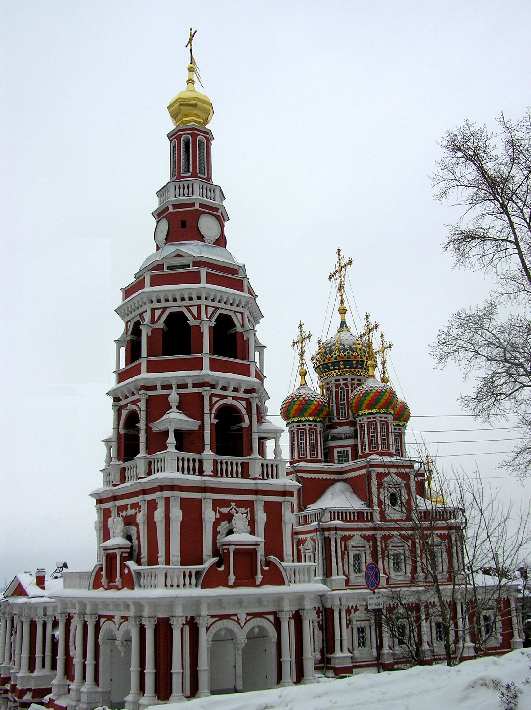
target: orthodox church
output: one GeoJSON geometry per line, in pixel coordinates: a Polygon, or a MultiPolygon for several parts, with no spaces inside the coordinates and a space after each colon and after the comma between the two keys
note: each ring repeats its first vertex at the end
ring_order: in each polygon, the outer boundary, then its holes
{"type": "MultiPolygon", "coordinates": [[[[284,429],[268,419],[264,348],[256,333],[262,314],[245,267],[227,250],[227,212],[222,188],[213,182],[211,119],[214,111],[210,99],[196,89],[197,69],[191,50],[186,88],[170,102],[169,179],[157,193],[153,250],[126,286],[116,311],[124,326],[116,344],[115,383],[109,393],[112,403],[112,433],[107,440],[101,486],[91,493],[96,508],[96,559],[92,569],[47,575],[42,569],[15,577],[0,600],[0,709],[13,710],[39,701],[59,710],[89,710],[102,705],[129,710],[216,693],[243,691],[312,682],[317,674],[336,675],[400,666],[406,655],[402,635],[391,635],[374,609],[366,573],[369,565],[379,573],[381,605],[396,590],[406,590],[417,611],[416,627],[425,663],[443,656],[439,622],[428,612],[429,584],[412,515],[422,501],[437,507],[436,530],[441,578],[448,587],[463,568],[460,514],[432,496],[425,474],[407,455],[405,433],[411,412],[389,383],[386,365],[387,342],[375,345],[376,324],[367,316],[362,333],[352,332],[346,320],[345,274],[351,263],[339,252],[330,278],[336,283],[339,306],[337,333],[319,344],[312,358],[320,390],[308,387],[306,353],[309,337],[301,323],[294,345],[298,351],[300,385],[284,399],[280,412],[289,432],[289,464],[283,459],[279,440],[284,429]]],[[[521,645],[513,597],[491,612],[500,622],[493,653],[521,645]]],[[[473,656],[474,647],[460,609],[455,609],[456,633],[463,636],[465,656],[473,656]]]]}

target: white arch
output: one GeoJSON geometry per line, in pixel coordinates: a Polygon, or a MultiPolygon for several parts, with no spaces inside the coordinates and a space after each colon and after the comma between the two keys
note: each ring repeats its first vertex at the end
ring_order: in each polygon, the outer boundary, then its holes
{"type": "Polygon", "coordinates": [[[229,316],[233,321],[237,332],[242,332],[243,328],[242,324],[236,316],[241,314],[239,312],[221,308],[218,308],[212,315],[211,313],[210,320],[213,327],[219,315],[223,314],[229,316]]]}
{"type": "Polygon", "coordinates": [[[270,620],[265,617],[252,617],[244,626],[242,630],[243,631],[245,640],[247,640],[248,635],[251,630],[256,627],[262,627],[272,641],[275,642],[277,641],[277,632],[273,624],[270,620]]]}
{"type": "Polygon", "coordinates": [[[197,323],[197,320],[190,312],[185,306],[170,306],[164,310],[159,318],[156,323],[157,327],[161,327],[164,323],[170,313],[174,313],[181,312],[185,315],[190,326],[197,323]]]}
{"type": "Polygon", "coordinates": [[[115,623],[107,618],[101,626],[98,639],[100,643],[105,640],[117,640],[118,636],[118,630],[115,623]]]}
{"type": "Polygon", "coordinates": [[[223,406],[232,406],[237,409],[242,416],[243,420],[243,426],[248,427],[250,423],[246,410],[243,404],[238,400],[228,397],[230,398],[221,399],[216,402],[213,406],[211,410],[211,422],[216,424],[216,419],[215,415],[218,409],[223,406]]]}
{"type": "Polygon", "coordinates": [[[119,429],[119,433],[124,434],[124,424],[127,417],[134,410],[138,415],[140,420],[140,408],[138,404],[131,403],[126,406],[122,411],[120,417],[119,429]]]}
{"type": "Polygon", "coordinates": [[[207,631],[207,643],[210,645],[215,634],[219,631],[227,628],[233,632],[235,640],[241,644],[245,643],[246,637],[238,623],[229,618],[224,619],[220,619],[214,622],[207,631]]]}

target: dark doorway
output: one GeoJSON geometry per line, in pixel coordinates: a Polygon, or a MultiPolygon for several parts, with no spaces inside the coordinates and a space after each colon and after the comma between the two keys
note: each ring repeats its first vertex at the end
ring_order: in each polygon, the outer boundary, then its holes
{"type": "Polygon", "coordinates": [[[140,448],[139,429],[139,414],[135,411],[131,411],[127,416],[123,425],[124,461],[129,461],[135,458],[139,453],[140,448]]]}
{"type": "Polygon", "coordinates": [[[141,347],[142,337],[141,326],[140,321],[135,321],[131,329],[130,338],[130,362],[134,362],[141,358],[141,347]]]}
{"type": "Polygon", "coordinates": [[[213,354],[225,357],[233,358],[237,358],[237,334],[235,324],[232,318],[228,315],[224,314],[220,314],[215,321],[213,328],[213,354]]]}
{"type": "Polygon", "coordinates": [[[223,456],[228,456],[243,457],[243,419],[240,413],[232,407],[228,406],[223,406],[216,412],[216,423],[215,427],[216,445],[216,454],[223,456]]]}
{"type": "Polygon", "coordinates": [[[162,355],[168,356],[177,355],[191,355],[191,328],[187,318],[183,312],[171,312],[164,321],[162,339],[162,355]]]}

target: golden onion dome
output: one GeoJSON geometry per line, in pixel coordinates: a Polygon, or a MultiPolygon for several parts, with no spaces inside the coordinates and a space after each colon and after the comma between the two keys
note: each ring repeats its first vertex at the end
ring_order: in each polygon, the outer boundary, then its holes
{"type": "Polygon", "coordinates": [[[214,111],[212,103],[209,97],[195,89],[195,79],[197,75],[197,68],[195,62],[188,64],[188,77],[186,83],[186,89],[180,92],[168,105],[168,111],[175,126],[180,126],[192,124],[203,126],[207,126],[213,116],[214,111]]]}
{"type": "Polygon", "coordinates": [[[366,349],[361,338],[354,336],[346,322],[342,317],[338,331],[333,337],[323,342],[319,342],[317,351],[312,358],[313,365],[320,379],[348,375],[358,375],[365,376],[369,375],[366,349]]]}

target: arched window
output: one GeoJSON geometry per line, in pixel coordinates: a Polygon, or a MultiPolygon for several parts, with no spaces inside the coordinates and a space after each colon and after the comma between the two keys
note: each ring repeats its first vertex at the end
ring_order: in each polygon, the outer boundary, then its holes
{"type": "Polygon", "coordinates": [[[298,458],[306,458],[306,431],[302,428],[297,429],[298,441],[298,458]]]}
{"type": "Polygon", "coordinates": [[[162,338],[162,354],[166,356],[177,355],[187,355],[191,354],[191,327],[185,314],[181,311],[175,311],[169,313],[164,322],[162,338]]]}
{"type": "Polygon", "coordinates": [[[346,387],[340,385],[338,393],[338,410],[337,415],[339,419],[347,419],[347,402],[346,387]]]}
{"type": "Polygon", "coordinates": [[[241,413],[236,409],[228,405],[224,405],[219,408],[216,413],[215,436],[216,442],[215,453],[221,456],[232,456],[239,457],[243,456],[243,419],[241,413]]]}
{"type": "Polygon", "coordinates": [[[135,321],[131,329],[130,336],[130,363],[134,362],[141,358],[141,350],[142,334],[140,321],[135,321]]]}
{"type": "Polygon", "coordinates": [[[190,174],[191,170],[191,140],[190,136],[186,135],[181,138],[181,174],[190,174]]]}
{"type": "Polygon", "coordinates": [[[176,177],[176,142],[172,141],[171,145],[170,160],[170,178],[172,179],[176,177]]]}
{"type": "Polygon", "coordinates": [[[140,448],[139,423],[139,416],[137,411],[133,409],[126,417],[122,428],[123,434],[123,457],[124,461],[129,461],[135,458],[139,454],[140,448]]]}
{"type": "Polygon", "coordinates": [[[388,450],[389,448],[388,422],[380,422],[380,432],[381,450],[388,450]]]}
{"type": "Polygon", "coordinates": [[[359,424],[359,453],[364,453],[366,450],[366,438],[365,425],[363,424],[359,424]]]}
{"type": "Polygon", "coordinates": [[[399,431],[395,431],[394,434],[394,448],[396,456],[402,457],[401,456],[403,455],[402,450],[402,439],[401,434],[399,431]]]}
{"type": "Polygon", "coordinates": [[[237,339],[235,323],[229,315],[225,314],[220,314],[216,319],[213,328],[213,355],[216,355],[231,358],[237,358],[237,339]]]}
{"type": "Polygon", "coordinates": [[[203,177],[206,177],[206,140],[202,137],[198,137],[198,174],[203,177]]]}
{"type": "Polygon", "coordinates": [[[317,435],[317,431],[313,428],[309,430],[309,450],[310,458],[317,458],[318,456],[317,435]]]}

